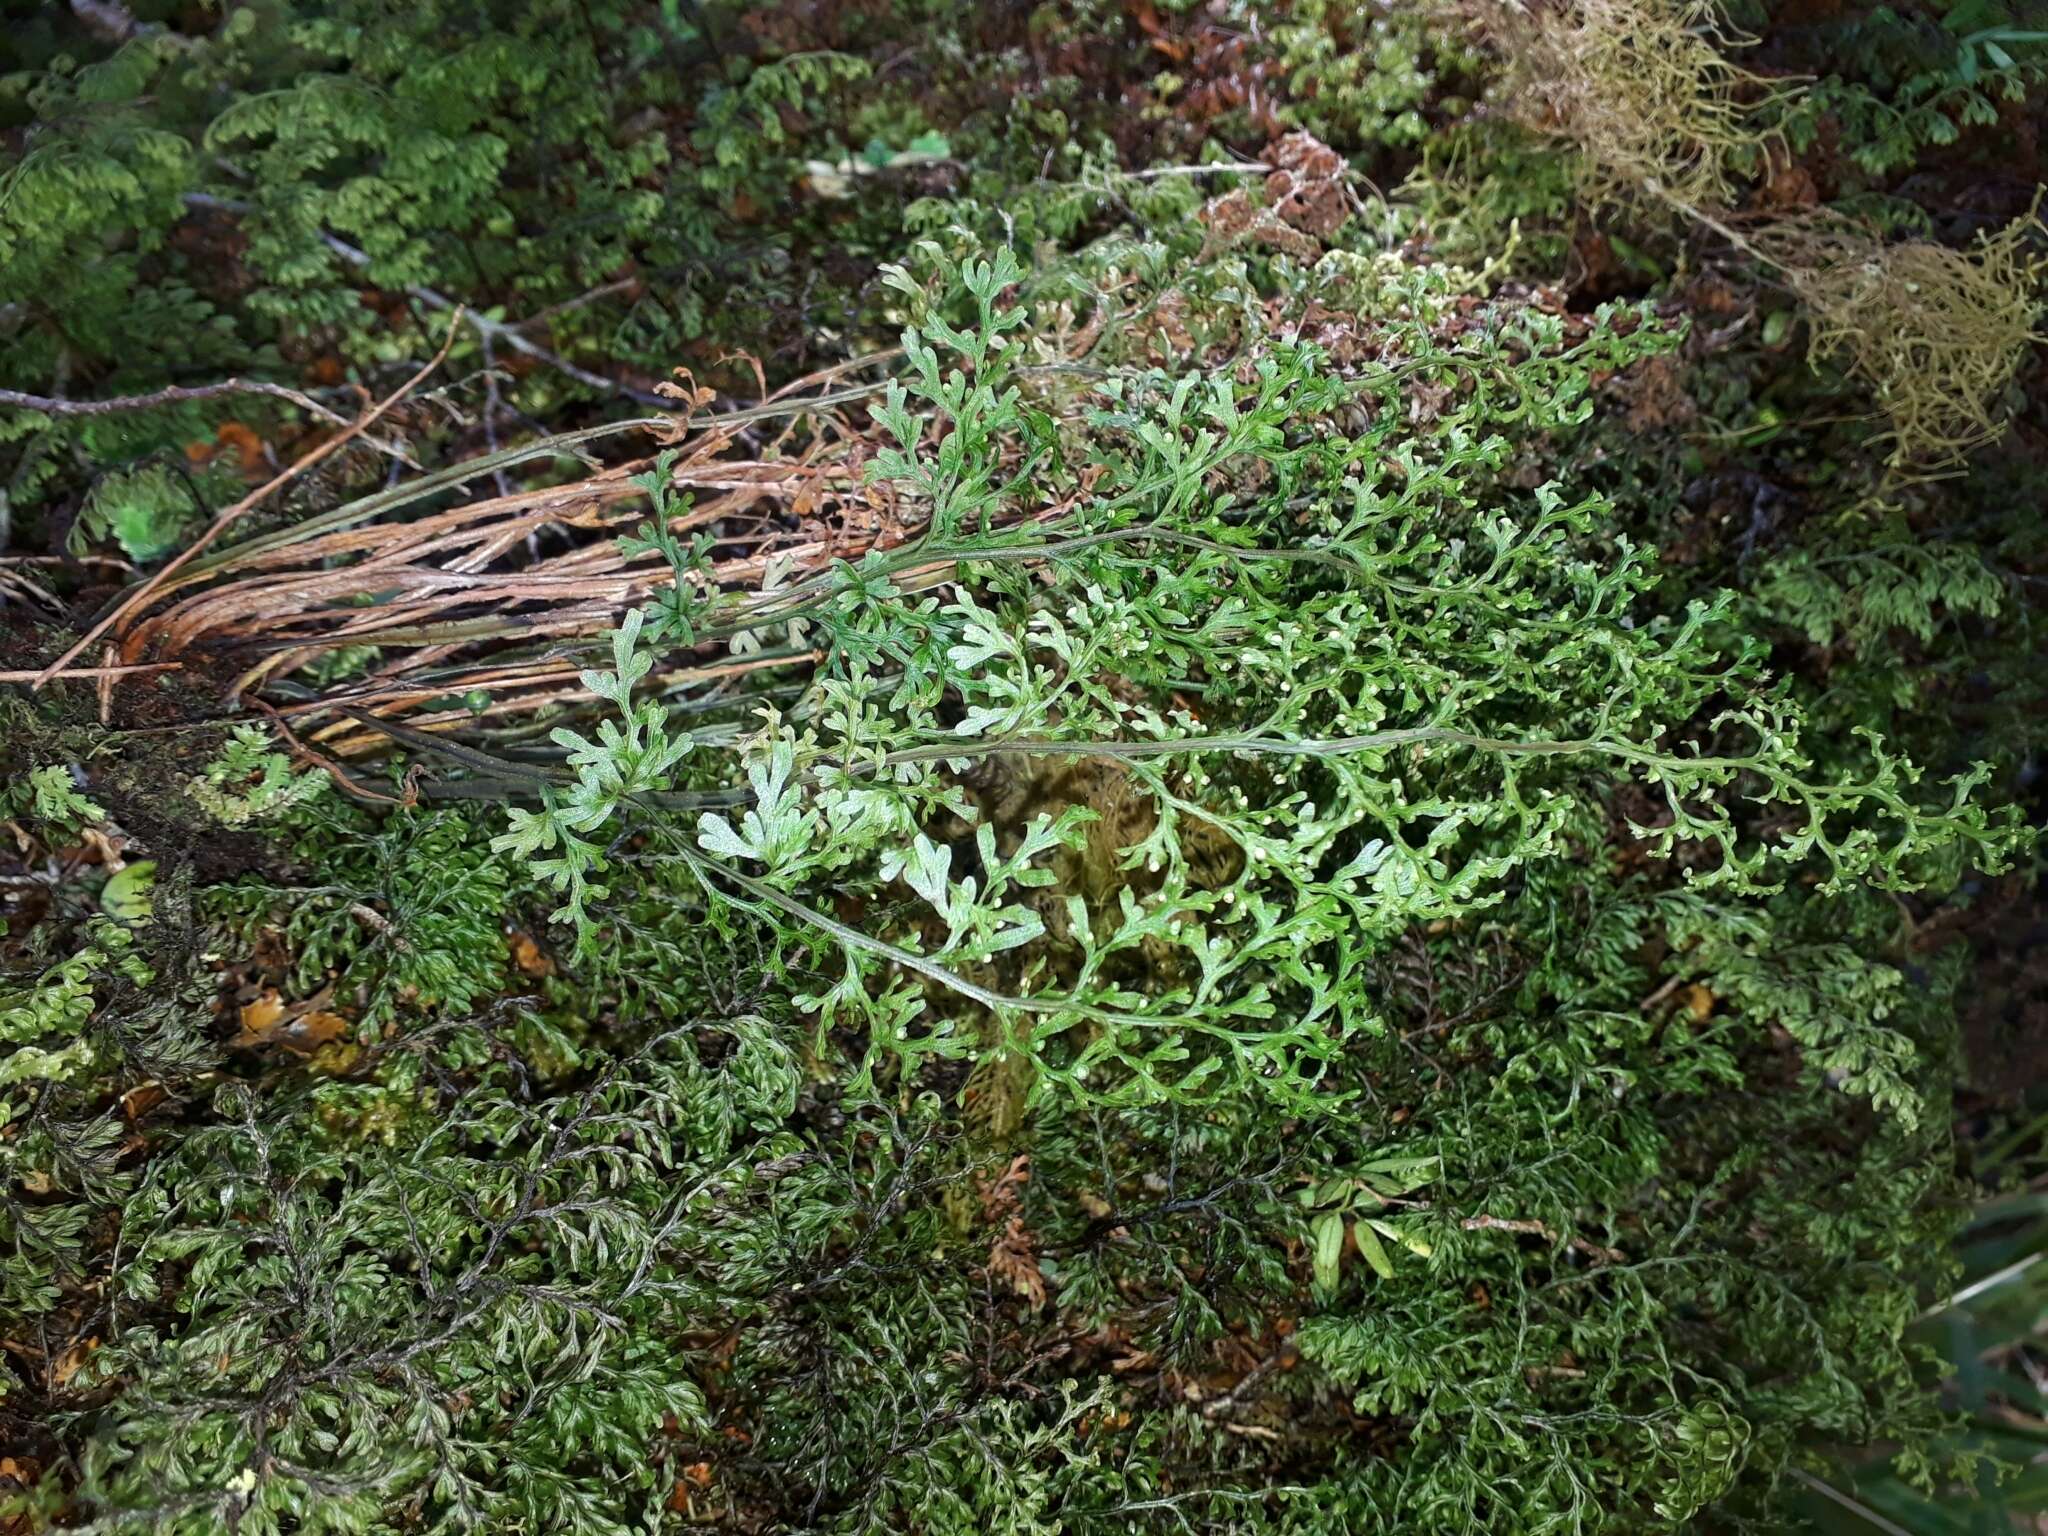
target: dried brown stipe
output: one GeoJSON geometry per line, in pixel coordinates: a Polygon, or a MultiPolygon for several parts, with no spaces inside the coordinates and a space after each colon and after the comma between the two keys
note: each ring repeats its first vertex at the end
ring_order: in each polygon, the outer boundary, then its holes
{"type": "MultiPolygon", "coordinates": [[[[599,439],[647,433],[670,444],[669,483],[695,500],[669,524],[675,533],[710,532],[715,552],[691,578],[725,595],[721,626],[757,617],[771,634],[791,588],[843,561],[906,544],[925,526],[925,507],[865,478],[874,430],[845,409],[880,393],[880,384],[843,384],[846,375],[888,363],[887,352],[826,368],[740,410],[591,427],[462,463],[196,559],[135,593],[111,632],[126,665],[213,670],[224,657],[235,664],[229,694],[251,700],[264,693],[304,747],[343,761],[390,749],[380,719],[423,732],[521,734],[539,711],[591,701],[581,680],[591,643],[676,579],[658,553],[625,554],[618,539],[648,520],[647,495],[632,481],[655,464],[650,456],[589,471],[575,480],[446,506],[445,499],[513,464],[578,454],[599,439]],[[289,699],[275,686],[330,653],[371,646],[379,653],[367,675],[289,699]],[[567,528],[574,540],[536,536],[567,528]]],[[[776,638],[757,653],[733,647],[724,628],[689,649],[669,649],[647,686],[662,691],[714,688],[743,673],[808,667],[817,654],[776,638]]],[[[950,577],[953,564],[942,555],[894,576],[907,591],[950,577]]],[[[1018,520],[1058,520],[1064,504],[1017,512],[1018,520]]],[[[686,392],[692,409],[704,403],[703,391],[686,392]]]]}

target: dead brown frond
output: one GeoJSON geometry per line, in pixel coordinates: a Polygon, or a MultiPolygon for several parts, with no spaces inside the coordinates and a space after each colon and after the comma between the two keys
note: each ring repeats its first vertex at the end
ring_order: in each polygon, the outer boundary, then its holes
{"type": "Polygon", "coordinates": [[[200,536],[130,594],[113,612],[101,619],[40,673],[34,686],[40,688],[74,661],[92,642],[111,629],[120,630],[131,617],[142,612],[154,594],[221,537],[232,526],[253,511],[271,495],[341,449],[372,426],[436,371],[449,354],[465,311],[457,305],[448,331],[437,353],[393,394],[376,404],[343,431],[313,447],[265,483],[220,513],[200,536]]]}
{"type": "MultiPolygon", "coordinates": [[[[590,643],[677,578],[660,554],[627,552],[620,539],[648,519],[647,494],[633,481],[655,462],[644,457],[592,470],[577,479],[449,505],[433,504],[515,464],[585,453],[599,437],[650,432],[669,441],[668,482],[690,498],[669,520],[673,534],[710,536],[711,555],[689,578],[727,595],[735,620],[759,617],[764,644],[748,647],[713,638],[669,654],[649,686],[705,694],[741,674],[782,668],[798,676],[816,658],[799,631],[776,621],[791,588],[835,563],[904,544],[923,528],[925,510],[866,480],[873,428],[845,410],[878,392],[879,385],[833,388],[848,372],[884,362],[887,354],[825,369],[743,409],[592,427],[465,462],[167,569],[129,597],[111,623],[121,665],[112,672],[184,666],[231,677],[226,695],[250,702],[266,691],[302,749],[345,761],[390,748],[380,721],[434,734],[469,730],[523,734],[538,714],[589,701],[582,677],[590,643]],[[370,670],[307,698],[303,673],[332,656],[372,653],[370,670]]],[[[898,575],[909,589],[951,574],[942,558],[898,575]]]]}
{"type": "Polygon", "coordinates": [[[1196,216],[1208,231],[1205,245],[1213,251],[1241,243],[1265,244],[1309,263],[1319,258],[1331,237],[1351,216],[1357,201],[1347,182],[1351,168],[1341,155],[1306,132],[1296,130],[1268,146],[1262,158],[1272,167],[1259,194],[1240,187],[1209,200],[1196,216]]]}
{"type": "MultiPolygon", "coordinates": [[[[308,712],[326,716],[339,703],[431,731],[516,722],[543,707],[583,699],[579,660],[558,650],[604,632],[674,579],[659,557],[625,554],[617,538],[646,520],[646,497],[631,481],[650,464],[640,459],[597,472],[573,484],[514,492],[399,522],[375,518],[265,547],[254,541],[126,629],[124,654],[168,658],[194,653],[249,656],[231,691],[246,697],[331,653],[375,646],[381,658],[366,677],[324,694],[308,712]],[[434,708],[453,696],[467,698],[466,708],[434,708]]],[[[686,446],[671,471],[672,483],[698,497],[672,531],[714,530],[721,550],[707,577],[727,590],[760,587],[772,561],[796,577],[904,536],[860,482],[859,454],[833,451],[827,434],[790,459],[736,457],[731,431],[713,429],[686,446]]],[[[720,652],[699,666],[680,656],[663,684],[685,686],[746,670],[793,664],[788,653],[734,658],[720,652]]],[[[321,726],[307,737],[343,758],[386,747],[377,734],[343,718],[321,726]]]]}
{"type": "Polygon", "coordinates": [[[1045,1306],[1050,1294],[1037,1254],[1037,1237],[1026,1224],[1021,1209],[1025,1187],[1031,1178],[1030,1155],[1024,1152],[1014,1157],[1002,1174],[980,1186],[983,1221],[1002,1224],[992,1243],[985,1268],[990,1278],[1001,1282],[1035,1309],[1045,1306]]]}
{"type": "Polygon", "coordinates": [[[1726,51],[1744,41],[1723,24],[1709,0],[1497,0],[1488,27],[1509,54],[1503,99],[1525,125],[1570,141],[1580,152],[1591,191],[1608,196],[1650,196],[1682,209],[1730,207],[1744,163],[1776,142],[1763,111],[1786,89],[1731,62],[1726,51]]]}
{"type": "Polygon", "coordinates": [[[1780,272],[1809,309],[1813,359],[1836,362],[1869,385],[1885,421],[1892,465],[1942,465],[1999,436],[2005,427],[1999,402],[2036,334],[2039,281],[2048,264],[2033,236],[2037,221],[2033,212],[1963,251],[1924,241],[1885,244],[1873,230],[1825,211],[1772,221],[1744,242],[1780,272]]]}

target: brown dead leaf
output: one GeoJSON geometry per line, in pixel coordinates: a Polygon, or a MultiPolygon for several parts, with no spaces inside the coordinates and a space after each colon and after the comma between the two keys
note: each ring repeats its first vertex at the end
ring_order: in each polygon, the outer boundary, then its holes
{"type": "Polygon", "coordinates": [[[132,1088],[123,1094],[120,1101],[123,1112],[130,1120],[138,1119],[164,1100],[167,1096],[165,1091],[157,1082],[149,1081],[132,1088]]]}
{"type": "Polygon", "coordinates": [[[554,962],[528,933],[515,931],[509,936],[508,945],[514,965],[522,974],[536,979],[548,976],[554,972],[554,962]]]}
{"type": "Polygon", "coordinates": [[[1794,162],[1774,168],[1765,183],[1760,196],[1763,205],[1773,209],[1799,209],[1815,207],[1821,200],[1821,192],[1815,177],[1804,165],[1794,162]]]}
{"type": "Polygon", "coordinates": [[[1244,188],[1235,188],[1208,201],[1196,217],[1208,229],[1204,253],[1212,254],[1248,240],[1275,247],[1303,262],[1312,262],[1321,255],[1322,247],[1314,238],[1279,218],[1273,208],[1260,205],[1244,188]]]}
{"type": "Polygon", "coordinates": [[[96,1335],[74,1342],[49,1365],[49,1382],[54,1387],[63,1387],[77,1374],[101,1343],[96,1335]]]}
{"type": "Polygon", "coordinates": [[[244,1049],[276,1045],[303,1054],[311,1054],[330,1042],[346,1038],[354,1027],[348,1019],[323,1007],[330,993],[326,992],[299,1004],[287,1004],[274,989],[266,989],[253,1000],[242,1005],[239,1011],[240,1031],[230,1045],[244,1049]]]}
{"type": "Polygon", "coordinates": [[[1034,1308],[1045,1305],[1049,1293],[1036,1256],[1036,1237],[1025,1225],[1019,1209],[1030,1174],[1030,1154],[1019,1153],[999,1176],[983,1184],[980,1190],[984,1219],[1003,1222],[1003,1228],[991,1247],[986,1267],[990,1275],[1007,1283],[1015,1293],[1027,1299],[1034,1308]]]}
{"type": "Polygon", "coordinates": [[[690,369],[678,366],[671,371],[681,383],[663,381],[655,385],[654,392],[666,398],[683,402],[690,413],[716,399],[716,390],[698,384],[690,369]]]}
{"type": "Polygon", "coordinates": [[[698,1461],[683,1467],[669,1497],[668,1505],[671,1510],[681,1513],[689,1513],[695,1510],[694,1494],[708,1490],[714,1479],[714,1467],[709,1461],[698,1461]]]}
{"type": "Polygon", "coordinates": [[[1028,1153],[1019,1153],[1011,1161],[1005,1170],[992,1181],[985,1182],[980,1190],[984,1218],[990,1221],[1000,1220],[1015,1213],[1021,1204],[1024,1188],[1031,1176],[1031,1160],[1028,1153]]]}
{"type": "Polygon", "coordinates": [[[292,1039],[287,1042],[295,1049],[312,1050],[325,1043],[345,1036],[352,1027],[347,1018],[331,1012],[317,1011],[305,1015],[296,1021],[291,1032],[292,1039]]]}
{"type": "Polygon", "coordinates": [[[1685,387],[1686,369],[1679,359],[1670,355],[1648,359],[1621,373],[1608,386],[1609,392],[1626,406],[1624,421],[1630,431],[1640,434],[1690,422],[1697,415],[1697,407],[1685,387]]]}
{"type": "Polygon", "coordinates": [[[250,427],[238,421],[230,420],[222,423],[216,430],[216,440],[220,445],[236,454],[239,467],[244,474],[254,474],[265,466],[264,446],[262,438],[250,427]]]}
{"type": "Polygon", "coordinates": [[[84,845],[93,852],[99,864],[110,873],[119,873],[126,865],[124,851],[127,841],[126,836],[117,830],[110,834],[98,827],[85,827],[81,834],[84,845]]]}
{"type": "Polygon", "coordinates": [[[1349,167],[1343,156],[1306,132],[1291,132],[1268,147],[1263,157],[1274,169],[1266,180],[1267,201],[1275,216],[1293,228],[1322,240],[1334,234],[1348,219],[1352,209],[1344,186],[1349,167]]]}
{"type": "Polygon", "coordinates": [[[282,998],[275,990],[266,990],[254,1000],[243,1005],[239,1010],[240,1036],[237,1043],[262,1043],[285,1017],[286,1007],[282,998]]]}

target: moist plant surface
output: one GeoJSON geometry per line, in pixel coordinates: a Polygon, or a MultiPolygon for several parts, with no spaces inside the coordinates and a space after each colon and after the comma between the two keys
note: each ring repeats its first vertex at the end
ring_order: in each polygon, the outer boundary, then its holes
{"type": "Polygon", "coordinates": [[[45,7],[0,42],[0,820],[0,1533],[1091,1532],[2003,1532],[2047,1509],[2048,1046],[2039,845],[2044,563],[2037,143],[2048,20],[2017,0],[1828,5],[1092,0],[1074,5],[256,2],[45,7]]]}

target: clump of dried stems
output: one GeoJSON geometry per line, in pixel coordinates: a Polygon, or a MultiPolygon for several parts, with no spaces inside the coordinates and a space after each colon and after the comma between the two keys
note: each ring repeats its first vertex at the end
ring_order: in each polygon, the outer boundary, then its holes
{"type": "MultiPolygon", "coordinates": [[[[619,539],[648,520],[648,495],[634,480],[657,464],[650,456],[592,470],[569,481],[458,500],[516,466],[582,456],[601,439],[650,434],[672,450],[660,459],[672,489],[687,499],[668,525],[685,543],[701,530],[715,541],[699,577],[710,586],[775,602],[773,588],[916,536],[924,514],[864,477],[873,432],[844,409],[880,392],[880,384],[845,381],[888,360],[887,353],[827,368],[775,391],[755,406],[699,415],[704,391],[682,413],[580,429],[468,460],[169,568],[133,593],[106,622],[118,674],[179,671],[216,680],[225,702],[255,703],[293,735],[290,743],[322,765],[388,749],[391,730],[532,733],[535,720],[592,697],[583,677],[590,642],[677,579],[659,554],[627,551],[619,539]],[[310,690],[292,680],[305,669],[353,655],[350,680],[310,690]]],[[[671,698],[719,695],[741,674],[801,670],[816,658],[799,643],[686,649],[664,662],[649,685],[671,698]]],[[[913,583],[951,569],[942,559],[899,578],[913,583]]],[[[61,664],[50,675],[84,675],[61,664]]]]}

